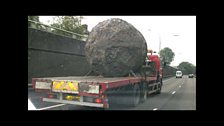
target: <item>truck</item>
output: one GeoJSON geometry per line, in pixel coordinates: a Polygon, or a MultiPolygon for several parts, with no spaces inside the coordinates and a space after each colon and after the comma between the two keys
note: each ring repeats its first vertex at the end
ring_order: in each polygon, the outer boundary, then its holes
{"type": "Polygon", "coordinates": [[[145,62],[142,65],[137,72],[130,71],[129,75],[122,77],[108,77],[87,75],[83,76],[78,76],[56,77],[32,78],[32,85],[36,92],[40,92],[45,93],[45,97],[41,98],[43,102],[59,103],[67,104],[84,106],[97,107],[105,109],[108,109],[118,104],[121,105],[126,105],[134,107],[143,102],[147,100],[148,95],[153,93],[160,94],[162,88],[163,82],[163,70],[160,64],[160,60],[158,56],[150,49],[147,54],[145,62]]]}

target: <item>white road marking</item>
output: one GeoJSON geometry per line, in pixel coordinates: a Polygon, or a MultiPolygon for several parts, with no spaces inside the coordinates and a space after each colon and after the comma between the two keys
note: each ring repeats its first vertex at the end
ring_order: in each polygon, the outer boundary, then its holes
{"type": "Polygon", "coordinates": [[[169,80],[174,79],[172,78],[165,80],[162,81],[165,82],[169,80]]]}
{"type": "Polygon", "coordinates": [[[172,94],[173,94],[177,91],[173,91],[172,94]]]}
{"type": "Polygon", "coordinates": [[[184,84],[185,80],[183,80],[182,84],[184,84]]]}
{"type": "Polygon", "coordinates": [[[159,108],[154,108],[153,111],[157,110],[159,108]]]}
{"type": "Polygon", "coordinates": [[[66,104],[57,104],[59,105],[55,105],[42,108],[36,109],[39,110],[44,110],[57,107],[64,106],[66,104]]]}
{"type": "Polygon", "coordinates": [[[36,108],[30,100],[28,98],[28,110],[38,110],[36,108]]]}

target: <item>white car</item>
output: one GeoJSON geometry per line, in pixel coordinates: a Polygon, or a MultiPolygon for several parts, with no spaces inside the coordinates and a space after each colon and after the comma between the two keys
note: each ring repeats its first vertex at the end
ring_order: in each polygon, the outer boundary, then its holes
{"type": "Polygon", "coordinates": [[[176,78],[182,78],[183,74],[182,76],[182,71],[176,71],[176,78]]]}

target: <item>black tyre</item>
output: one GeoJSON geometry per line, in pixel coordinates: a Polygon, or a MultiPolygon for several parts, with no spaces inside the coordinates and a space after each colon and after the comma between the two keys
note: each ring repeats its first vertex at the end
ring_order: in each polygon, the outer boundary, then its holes
{"type": "Polygon", "coordinates": [[[138,105],[140,101],[140,89],[139,84],[134,84],[136,85],[127,86],[128,97],[127,95],[125,100],[126,102],[126,104],[127,106],[134,107],[138,105]]]}
{"type": "Polygon", "coordinates": [[[135,84],[134,86],[133,93],[133,102],[134,102],[132,106],[134,106],[134,107],[138,105],[140,101],[140,89],[139,84],[135,84]]]}
{"type": "Polygon", "coordinates": [[[160,80],[160,84],[158,85],[158,89],[156,93],[156,94],[160,94],[162,89],[163,82],[161,78],[160,80]]]}
{"type": "Polygon", "coordinates": [[[162,85],[160,84],[156,93],[156,94],[160,94],[161,93],[162,85]]]}
{"type": "Polygon", "coordinates": [[[144,82],[141,87],[142,88],[141,91],[141,97],[140,102],[142,102],[142,103],[146,101],[147,100],[148,92],[147,94],[148,91],[147,86],[144,82]]]}

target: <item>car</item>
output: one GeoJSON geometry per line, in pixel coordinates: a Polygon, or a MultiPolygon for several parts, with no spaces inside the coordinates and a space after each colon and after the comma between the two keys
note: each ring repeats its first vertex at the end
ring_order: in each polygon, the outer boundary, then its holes
{"type": "Polygon", "coordinates": [[[183,77],[182,71],[176,71],[176,78],[182,78],[182,75],[183,77]]]}
{"type": "Polygon", "coordinates": [[[194,74],[190,74],[189,73],[188,78],[194,78],[194,74]]]}

